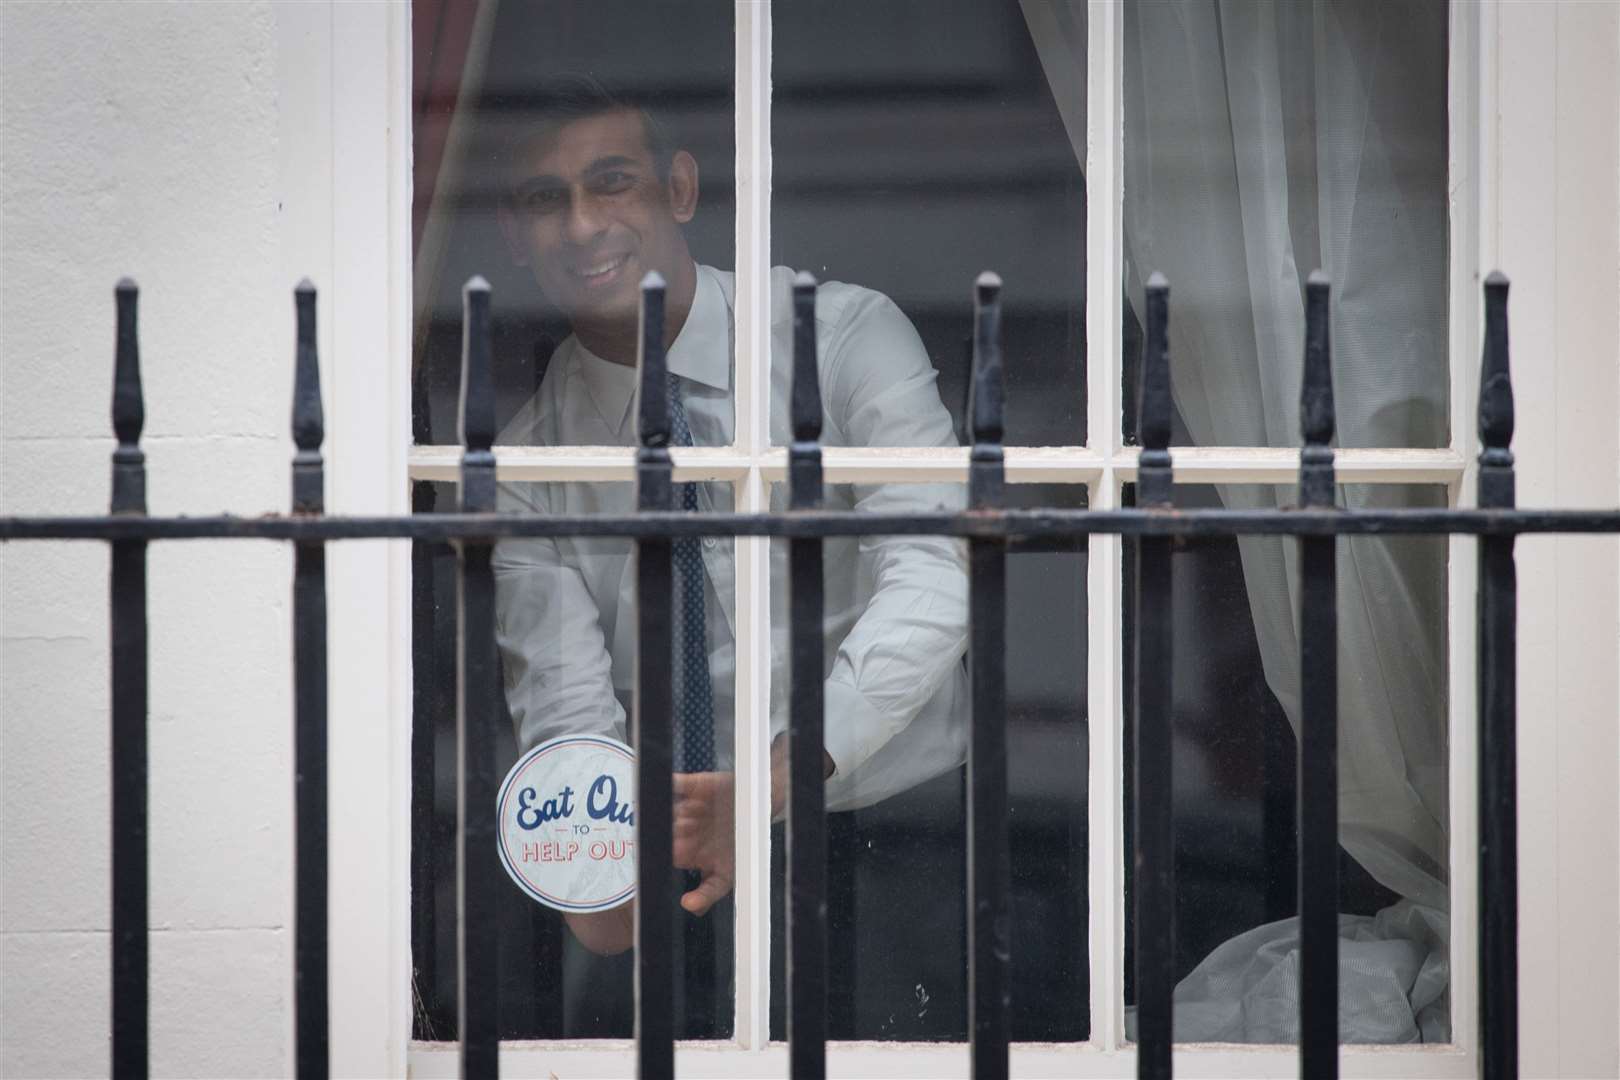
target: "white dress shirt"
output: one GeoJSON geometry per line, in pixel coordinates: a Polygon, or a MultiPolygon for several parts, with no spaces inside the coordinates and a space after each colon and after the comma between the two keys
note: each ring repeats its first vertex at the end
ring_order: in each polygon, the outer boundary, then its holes
{"type": "MultiPolygon", "coordinates": [[[[938,537],[829,538],[825,543],[825,747],[836,768],[826,787],[828,809],[850,809],[876,802],[958,766],[965,757],[968,699],[965,668],[967,593],[963,543],[938,537]]],[[[497,626],[509,706],[522,750],[564,733],[602,733],[623,739],[633,683],[635,574],[631,542],[620,538],[508,539],[496,545],[497,626]]],[[[823,398],[823,445],[955,446],[951,420],[936,391],[936,373],[914,328],[892,300],[870,289],[829,281],[817,293],[818,366],[823,398]]],[[[636,369],[598,358],[571,335],[557,349],[539,389],[503,430],[496,445],[636,445],[636,369]]],[[[734,274],[699,265],[693,307],[667,354],[669,370],[677,376],[695,445],[730,445],[733,434],[732,382],[734,274]]],[[[711,538],[702,541],[718,768],[733,767],[736,607],[733,541],[711,538]]],[[[501,483],[499,509],[542,514],[631,513],[635,504],[632,483],[501,483]]],[[[828,485],[826,507],[896,514],[962,507],[965,491],[956,484],[828,485]]],[[[771,435],[777,444],[789,441],[792,270],[772,270],[771,435]]],[[[785,731],[788,717],[786,543],[771,546],[771,735],[785,731]]],[[[730,483],[700,483],[700,508],[732,510],[730,483]]],[[[772,487],[771,509],[787,508],[784,484],[772,487]]]]}

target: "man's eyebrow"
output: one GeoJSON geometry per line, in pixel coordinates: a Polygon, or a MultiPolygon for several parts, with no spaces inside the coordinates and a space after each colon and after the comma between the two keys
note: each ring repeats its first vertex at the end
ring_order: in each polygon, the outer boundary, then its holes
{"type": "Polygon", "coordinates": [[[586,170],[586,175],[593,175],[609,170],[640,167],[644,164],[635,158],[624,155],[610,155],[594,160],[586,170]]]}
{"type": "Polygon", "coordinates": [[[547,174],[522,178],[516,183],[513,190],[516,194],[523,195],[566,188],[566,183],[559,176],[547,174]]]}

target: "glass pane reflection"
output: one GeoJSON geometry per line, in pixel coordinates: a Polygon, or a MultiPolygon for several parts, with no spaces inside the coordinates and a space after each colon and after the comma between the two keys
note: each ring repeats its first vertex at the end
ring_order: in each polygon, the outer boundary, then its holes
{"type": "MultiPolygon", "coordinates": [[[[1081,1041],[1088,1036],[1087,898],[1086,549],[1083,542],[1013,548],[1008,560],[1007,657],[1011,856],[1013,1037],[1020,1040],[1081,1041]]],[[[927,739],[911,739],[907,762],[944,752],[946,757],[930,770],[888,767],[870,771],[884,786],[880,798],[848,797],[829,785],[829,850],[830,1035],[835,1038],[897,1040],[966,1039],[965,727],[968,703],[958,698],[927,739]]],[[[891,575],[896,549],[850,541],[827,543],[828,614],[838,611],[842,567],[853,567],[857,583],[891,575]]],[[[773,1038],[783,1037],[782,928],[783,832],[773,831],[773,1038]]],[[[960,508],[965,492],[961,485],[882,484],[892,503],[960,508]]],[[[1083,486],[1011,485],[1008,498],[1014,505],[1084,507],[1083,486]]],[[[786,544],[775,542],[772,553],[772,625],[776,656],[786,655],[786,544]]],[[[955,618],[965,636],[965,577],[960,562],[950,570],[955,618]]],[[[962,641],[952,653],[947,675],[956,694],[968,691],[962,641]]],[[[829,484],[826,502],[835,508],[859,507],[859,487],[829,484]]],[[[779,664],[773,675],[773,716],[786,708],[786,670],[779,664]]],[[[835,656],[847,630],[833,616],[828,619],[828,654],[835,656]]],[[[786,485],[775,485],[772,508],[785,507],[786,485]]],[[[837,721],[829,696],[829,742],[837,721]]],[[[962,555],[962,544],[942,541],[962,555]]]]}
{"type": "MultiPolygon", "coordinates": [[[[1176,905],[1176,1038],[1188,1042],[1297,1043],[1296,739],[1299,712],[1293,540],[1276,537],[1228,537],[1179,543],[1173,558],[1176,905]]],[[[1447,724],[1447,542],[1443,536],[1368,537],[1338,540],[1340,723],[1341,1030],[1345,1042],[1446,1042],[1450,1039],[1447,724]]],[[[1178,485],[1176,505],[1250,507],[1296,504],[1291,487],[1178,485]]],[[[1369,507],[1446,506],[1444,487],[1344,484],[1340,504],[1369,507]]],[[[1125,806],[1133,799],[1134,560],[1125,545],[1125,806]]],[[[1131,815],[1126,811],[1126,1028],[1134,998],[1131,815]]]]}
{"type": "MultiPolygon", "coordinates": [[[[420,3],[413,6],[414,232],[413,441],[455,443],[460,380],[462,283],[476,273],[492,282],[498,445],[633,445],[634,346],[640,277],[656,269],[670,282],[670,326],[682,332],[668,353],[694,445],[723,445],[732,441],[731,354],[727,305],[719,283],[734,254],[733,8],[703,0],[563,0],[544,4],[420,3]]],[[[583,539],[502,547],[497,587],[506,703],[515,722],[503,729],[505,762],[549,736],[604,724],[621,737],[630,700],[635,624],[630,544],[583,539]]],[[[415,702],[413,902],[415,1032],[421,1038],[454,1039],[455,559],[448,545],[418,545],[413,560],[415,702]]],[[[507,1038],[632,1035],[631,954],[598,955],[623,945],[624,919],[565,927],[563,918],[514,888],[502,897],[502,1035],[507,1038]]],[[[676,1030],[682,1038],[726,1038],[733,1025],[731,903],[727,900],[703,919],[678,912],[676,1030]]],[[[629,483],[503,485],[501,510],[596,513],[633,509],[629,483]]],[[[700,646],[710,660],[714,717],[726,755],[714,775],[728,780],[733,651],[725,634],[710,634],[700,646]]],[[[734,598],[730,540],[704,547],[704,618],[721,623],[734,598]]],[[[417,484],[416,509],[454,510],[455,485],[417,484]]],[[[730,485],[702,485],[704,506],[730,508],[730,485]]]]}
{"type": "MultiPolygon", "coordinates": [[[[981,0],[797,0],[773,5],[772,260],[886,295],[913,326],[918,379],[938,373],[937,396],[960,430],[972,322],[971,285],[980,271],[993,268],[1006,281],[1004,319],[1008,444],[1075,445],[1085,442],[1084,351],[1085,249],[1085,14],[1083,5],[986,3],[981,0]]],[[[879,425],[847,432],[841,445],[915,445],[916,432],[879,425]]],[[[775,382],[780,411],[785,414],[787,382],[775,382]]]]}
{"type": "MultiPolygon", "coordinates": [[[[1163,272],[1171,286],[1170,352],[1177,405],[1186,426],[1177,439],[1196,446],[1299,446],[1297,411],[1305,277],[1322,267],[1334,282],[1333,339],[1339,446],[1353,447],[1435,447],[1447,444],[1448,254],[1448,8],[1442,0],[1262,4],[1188,0],[1155,0],[1124,5],[1124,207],[1126,319],[1125,393],[1132,396],[1143,283],[1151,272],[1163,272]]],[[[1134,433],[1134,414],[1128,403],[1123,419],[1127,435],[1134,433]]]]}
{"type": "MultiPolygon", "coordinates": [[[[731,7],[699,0],[572,0],[542,4],[425,4],[417,6],[414,168],[415,442],[454,443],[460,374],[462,285],[475,273],[491,281],[500,442],[523,443],[505,425],[524,403],[540,395],[554,411],[538,434],[546,444],[629,445],[635,432],[618,403],[631,379],[618,368],[633,367],[638,285],[645,271],[658,270],[670,282],[671,328],[682,328],[676,310],[691,303],[692,264],[729,270],[734,254],[734,38],[731,7]],[[488,38],[461,39],[479,9],[493,15],[488,38]]],[[[717,330],[703,317],[684,350],[715,397],[719,444],[730,442],[730,346],[722,304],[717,330]]],[[[673,352],[671,369],[687,376],[673,352]]]]}
{"type": "MultiPolygon", "coordinates": [[[[633,697],[636,614],[632,541],[616,539],[508,540],[496,546],[497,628],[503,683],[497,767],[503,775],[527,749],[559,735],[601,733],[626,742],[633,697]]],[[[416,556],[416,725],[429,727],[432,736],[418,745],[412,772],[421,806],[413,839],[417,1034],[424,1039],[455,1038],[457,558],[449,545],[421,545],[416,556]]],[[[629,905],[591,916],[564,915],[529,898],[513,883],[500,892],[502,1037],[510,1039],[576,1037],[627,1038],[633,1035],[633,962],[629,905]]],[[[676,975],[675,1018],[678,1038],[727,1038],[733,1027],[734,901],[727,896],[701,917],[673,910],[676,975]]],[[[703,782],[723,788],[731,783],[734,651],[726,628],[735,613],[734,541],[720,538],[702,548],[705,633],[716,754],[703,782]]],[[[632,483],[501,483],[501,511],[581,514],[630,512],[635,496],[632,483]]],[[[419,509],[451,510],[456,506],[456,484],[421,485],[419,509]]],[[[730,484],[697,484],[703,509],[730,509],[730,484]]],[[[677,878],[682,889],[695,889],[702,875],[690,870],[677,878]]]]}

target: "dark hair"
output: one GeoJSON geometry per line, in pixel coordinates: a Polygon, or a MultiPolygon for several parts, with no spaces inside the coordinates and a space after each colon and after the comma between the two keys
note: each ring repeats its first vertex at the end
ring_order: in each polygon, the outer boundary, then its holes
{"type": "Polygon", "coordinates": [[[618,111],[632,111],[640,114],[648,147],[660,179],[667,180],[678,145],[670,128],[641,98],[613,87],[586,73],[572,72],[546,77],[522,104],[523,120],[519,130],[509,143],[503,156],[508,167],[515,167],[523,148],[536,139],[569,123],[618,111]]]}

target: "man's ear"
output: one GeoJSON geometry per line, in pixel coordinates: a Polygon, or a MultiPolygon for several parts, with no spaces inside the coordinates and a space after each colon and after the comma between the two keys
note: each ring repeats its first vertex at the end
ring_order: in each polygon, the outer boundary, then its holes
{"type": "Polygon", "coordinates": [[[529,253],[521,233],[521,229],[517,218],[503,199],[497,206],[497,217],[500,230],[509,252],[513,265],[523,267],[530,264],[529,253]]]}
{"type": "Polygon", "coordinates": [[[698,166],[694,157],[688,151],[680,150],[674,154],[670,165],[668,185],[672,215],[677,222],[683,224],[690,222],[695,214],[699,188],[698,166]]]}

